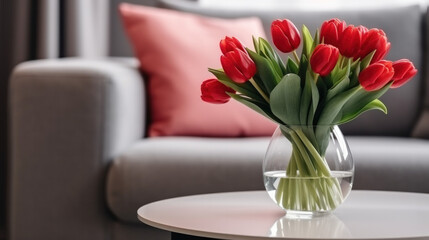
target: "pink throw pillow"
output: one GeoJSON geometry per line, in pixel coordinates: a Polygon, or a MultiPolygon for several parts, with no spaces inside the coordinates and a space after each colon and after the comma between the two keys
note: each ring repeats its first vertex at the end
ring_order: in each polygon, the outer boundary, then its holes
{"type": "Polygon", "coordinates": [[[228,19],[209,18],[187,13],[123,3],[119,7],[125,29],[133,46],[135,54],[140,62],[141,70],[147,75],[150,112],[148,136],[201,136],[224,137],[255,136],[272,135],[276,125],[252,110],[234,100],[222,105],[216,105],[203,102],[200,97],[200,86],[203,80],[214,77],[207,71],[207,67],[220,68],[220,56],[219,41],[226,36],[234,36],[241,40],[245,45],[252,48],[252,35],[256,37],[265,37],[262,25],[258,18],[228,19]]]}

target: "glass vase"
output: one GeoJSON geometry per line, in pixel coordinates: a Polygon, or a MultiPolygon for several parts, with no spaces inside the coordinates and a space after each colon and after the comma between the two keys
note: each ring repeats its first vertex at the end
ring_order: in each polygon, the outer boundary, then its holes
{"type": "Polygon", "coordinates": [[[307,218],[331,212],[335,209],[344,201],[351,191],[354,175],[354,163],[347,142],[338,126],[319,126],[279,126],[274,132],[263,162],[264,185],[271,199],[286,211],[286,216],[293,218],[307,218]]]}

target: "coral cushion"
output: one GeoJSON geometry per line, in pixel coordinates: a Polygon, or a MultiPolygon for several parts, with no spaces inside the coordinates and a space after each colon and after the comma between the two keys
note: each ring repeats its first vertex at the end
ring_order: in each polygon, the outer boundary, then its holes
{"type": "Polygon", "coordinates": [[[209,18],[191,14],[156,8],[122,3],[119,8],[125,28],[141,66],[141,70],[147,75],[150,112],[148,136],[169,136],[173,135],[186,136],[202,136],[225,137],[272,135],[276,125],[238,102],[232,100],[225,104],[217,105],[203,102],[200,97],[200,86],[203,80],[214,77],[207,71],[207,67],[220,68],[220,56],[219,41],[226,36],[234,36],[241,40],[246,46],[252,46],[252,35],[257,37],[265,35],[259,18],[225,19],[209,18]]]}

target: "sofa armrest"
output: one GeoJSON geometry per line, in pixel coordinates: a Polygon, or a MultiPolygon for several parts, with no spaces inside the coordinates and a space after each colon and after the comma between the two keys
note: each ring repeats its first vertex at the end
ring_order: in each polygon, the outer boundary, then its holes
{"type": "Polygon", "coordinates": [[[70,58],[58,60],[41,60],[28,62],[18,65],[13,72],[10,84],[10,172],[10,239],[109,239],[105,235],[109,232],[108,211],[105,205],[105,175],[108,163],[125,148],[143,136],[145,98],[143,81],[136,67],[110,60],[89,60],[70,58]]]}

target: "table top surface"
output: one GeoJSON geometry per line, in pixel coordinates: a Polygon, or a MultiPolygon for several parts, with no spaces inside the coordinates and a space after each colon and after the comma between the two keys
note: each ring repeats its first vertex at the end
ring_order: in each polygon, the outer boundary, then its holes
{"type": "Polygon", "coordinates": [[[138,218],[143,222],[154,227],[173,232],[204,237],[226,239],[353,239],[429,239],[429,194],[398,192],[372,191],[360,191],[354,190],[342,205],[331,214],[309,219],[290,219],[284,217],[285,213],[271,200],[265,191],[239,192],[198,195],[168,199],[148,204],[138,209],[138,218]]]}

